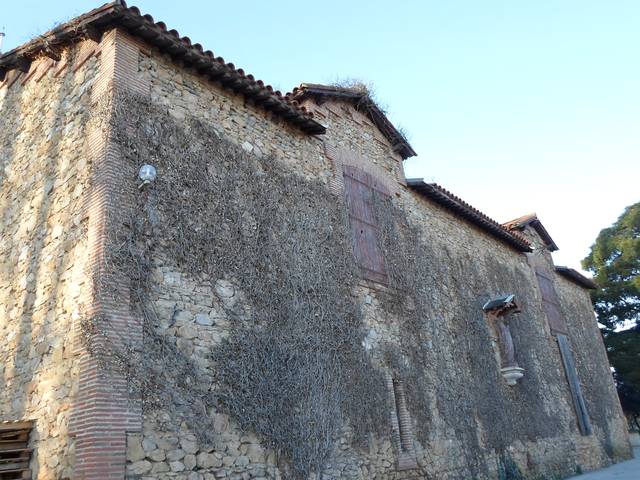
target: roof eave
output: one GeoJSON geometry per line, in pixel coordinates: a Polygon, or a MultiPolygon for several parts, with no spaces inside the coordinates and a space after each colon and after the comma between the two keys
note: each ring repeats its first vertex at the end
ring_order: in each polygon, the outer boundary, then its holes
{"type": "Polygon", "coordinates": [[[127,7],[125,2],[121,0],[106,4],[63,24],[15,49],[0,56],[0,81],[6,71],[15,68],[23,60],[29,61],[53,46],[64,45],[90,35],[92,31],[103,32],[113,27],[121,27],[133,35],[158,48],[161,52],[166,53],[174,60],[194,69],[199,74],[220,83],[222,87],[251,99],[259,106],[281,118],[308,134],[319,135],[326,133],[326,127],[313,119],[311,115],[294,100],[281,94],[251,75],[246,75],[242,69],[236,69],[232,63],[225,63],[221,57],[214,57],[212,52],[206,51],[198,44],[192,44],[188,37],[182,37],[174,30],[167,30],[163,22],[155,23],[151,15],[142,15],[136,7],[127,7]]]}
{"type": "Polygon", "coordinates": [[[549,251],[553,252],[554,251],[558,251],[559,249],[557,245],[539,219],[536,218],[535,220],[531,222],[531,225],[542,239],[547,247],[549,251]]]}
{"type": "Polygon", "coordinates": [[[524,239],[511,233],[504,227],[495,221],[475,209],[462,200],[447,192],[440,187],[434,184],[428,184],[422,179],[407,179],[407,185],[418,192],[442,206],[452,211],[471,223],[518,251],[527,253],[532,251],[528,242],[524,239]]]}
{"type": "Polygon", "coordinates": [[[0,55],[0,68],[9,69],[13,68],[24,58],[33,58],[47,50],[48,46],[71,42],[87,35],[86,27],[90,26],[95,27],[100,27],[107,25],[115,19],[120,17],[125,8],[120,1],[105,4],[82,15],[62,24],[43,34],[5,53],[0,55]]]}
{"type": "Polygon", "coordinates": [[[303,100],[309,97],[323,98],[323,97],[343,99],[349,100],[354,102],[357,110],[363,111],[387,139],[392,144],[392,149],[405,159],[418,155],[400,132],[389,120],[386,115],[366,94],[339,88],[323,85],[303,83],[299,88],[295,89],[292,95],[296,98],[303,100]]]}
{"type": "Polygon", "coordinates": [[[586,289],[593,290],[601,289],[600,287],[596,282],[589,278],[581,274],[577,271],[569,267],[563,266],[555,266],[555,271],[570,281],[586,289]]]}
{"type": "Polygon", "coordinates": [[[510,221],[503,224],[507,229],[514,230],[513,229],[522,230],[527,226],[531,226],[533,228],[543,241],[548,250],[552,252],[559,250],[559,248],[535,213],[531,213],[510,221]]]}

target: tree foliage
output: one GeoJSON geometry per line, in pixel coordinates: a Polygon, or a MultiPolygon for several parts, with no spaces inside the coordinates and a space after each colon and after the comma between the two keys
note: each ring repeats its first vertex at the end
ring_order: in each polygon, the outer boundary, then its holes
{"type": "Polygon", "coordinates": [[[593,294],[594,305],[599,321],[605,328],[605,334],[612,332],[618,327],[637,325],[640,319],[640,202],[626,208],[614,225],[601,231],[591,249],[590,253],[583,261],[583,267],[594,273],[595,280],[602,288],[593,294]]]}
{"type": "Polygon", "coordinates": [[[600,232],[589,254],[582,262],[583,266],[594,274],[595,280],[602,288],[591,293],[594,307],[601,325],[609,358],[614,369],[618,390],[623,408],[638,427],[640,415],[640,202],[628,207],[614,224],[600,232]]]}

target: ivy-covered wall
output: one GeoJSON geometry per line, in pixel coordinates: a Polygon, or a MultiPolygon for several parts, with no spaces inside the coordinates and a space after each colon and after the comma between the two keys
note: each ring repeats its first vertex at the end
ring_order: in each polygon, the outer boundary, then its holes
{"type": "Polygon", "coordinates": [[[41,417],[35,445],[45,470],[62,478],[73,475],[73,440],[65,435],[67,409],[76,395],[77,360],[71,357],[66,333],[79,326],[100,365],[125,380],[133,412],[141,399],[142,429],[133,423],[127,437],[127,477],[149,479],[347,478],[354,479],[560,478],[629,456],[624,426],[588,297],[581,288],[559,277],[555,280],[594,434],[581,436],[555,338],[550,334],[531,264],[552,261],[542,249],[527,257],[405,187],[400,157],[366,117],[345,102],[306,103],[328,130],[325,136],[308,136],[118,31],[115,75],[118,87],[99,102],[90,103],[91,73],[100,64],[94,57],[72,74],[43,77],[40,89],[24,90],[31,107],[56,103],[50,117],[40,115],[13,92],[2,93],[0,108],[12,115],[9,125],[31,121],[37,128],[24,128],[18,150],[7,133],[2,139],[2,206],[7,238],[3,238],[2,276],[14,283],[2,287],[2,322],[11,348],[3,350],[1,420],[27,415],[41,417]],[[92,166],[84,164],[84,129],[90,122],[100,128],[119,169],[108,190],[109,222],[100,278],[119,279],[116,286],[98,284],[107,301],[132,309],[119,333],[142,330],[142,337],[109,342],[111,316],[77,308],[78,290],[97,288],[83,266],[88,255],[80,211],[92,166]],[[377,179],[391,195],[374,194],[373,211],[388,282],[384,285],[364,280],[355,260],[342,172],[353,166],[377,179]],[[488,298],[514,292],[522,311],[510,321],[517,360],[526,373],[517,385],[508,387],[501,375],[497,327],[481,310],[488,298]],[[138,189],[137,170],[147,162],[157,167],[158,177],[151,185],[138,189]],[[126,82],[135,80],[137,94],[127,93],[126,82]],[[39,392],[54,385],[56,399],[39,392]],[[50,132],[40,139],[35,130],[50,132]],[[26,298],[14,299],[19,289],[26,298]]]}
{"type": "Polygon", "coordinates": [[[611,457],[616,458],[627,452],[627,427],[622,421],[622,415],[614,384],[610,381],[602,381],[609,377],[611,373],[600,331],[598,327],[588,291],[577,286],[565,278],[556,276],[556,285],[562,304],[563,313],[567,321],[579,378],[582,384],[588,411],[597,431],[598,440],[602,449],[611,457]]]}
{"type": "MultiPolygon", "coordinates": [[[[585,376],[585,355],[575,355],[588,402],[615,405],[609,409],[592,405],[594,434],[583,438],[579,433],[557,346],[547,327],[535,278],[526,256],[403,187],[399,157],[349,105],[332,102],[313,108],[329,127],[323,139],[306,137],[152,52],[140,56],[140,72],[151,84],[150,98],[122,97],[114,121],[117,142],[129,162],[132,176],[142,163],[153,163],[158,170],[158,180],[141,194],[131,184],[139,209],[120,234],[127,249],[114,253],[114,264],[134,270],[134,304],[146,320],[144,357],[136,375],[145,400],[143,433],[129,435],[129,474],[150,478],[294,478],[321,472],[328,478],[558,478],[604,465],[629,455],[606,365],[585,376]],[[336,188],[337,165],[332,150],[341,149],[340,163],[352,162],[396,187],[391,197],[378,196],[375,209],[389,280],[387,287],[363,281],[353,258],[344,194],[336,188]],[[526,374],[517,386],[508,386],[501,377],[496,330],[480,308],[490,297],[514,292],[523,311],[511,323],[518,363],[526,374]],[[397,418],[390,378],[403,385],[410,417],[416,468],[398,470],[397,418]]],[[[583,315],[571,323],[573,347],[579,353],[601,342],[591,320],[583,315]]],[[[561,292],[570,301],[587,298],[578,286],[568,285],[561,292]]]]}

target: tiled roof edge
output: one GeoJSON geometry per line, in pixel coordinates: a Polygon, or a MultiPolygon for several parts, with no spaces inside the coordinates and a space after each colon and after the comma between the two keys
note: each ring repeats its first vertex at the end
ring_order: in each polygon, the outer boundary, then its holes
{"type": "Polygon", "coordinates": [[[422,179],[407,179],[407,185],[414,190],[439,204],[490,234],[501,241],[521,252],[532,252],[531,247],[528,241],[519,235],[510,231],[500,224],[439,185],[434,183],[427,183],[422,179]]]}
{"type": "Polygon", "coordinates": [[[535,213],[532,213],[504,223],[503,226],[510,230],[518,229],[522,229],[526,226],[529,225],[536,231],[547,247],[551,252],[559,250],[557,245],[548,232],[535,213]]]}
{"type": "Polygon", "coordinates": [[[188,37],[181,37],[176,30],[169,30],[163,22],[155,22],[151,15],[143,15],[136,6],[129,7],[121,0],[106,4],[69,21],[0,56],[0,82],[4,77],[7,71],[18,68],[27,68],[32,59],[42,54],[54,54],[53,50],[84,37],[97,38],[105,31],[114,27],[120,27],[172,57],[172,59],[194,69],[201,75],[218,82],[225,88],[245,97],[308,134],[323,134],[327,129],[312,118],[313,114],[300,106],[297,100],[284,95],[250,74],[219,57],[197,43],[193,44],[188,37]]]}
{"type": "Polygon", "coordinates": [[[287,96],[301,101],[311,96],[316,98],[328,97],[342,99],[353,102],[358,110],[364,113],[374,124],[389,141],[394,149],[405,159],[412,157],[417,155],[403,134],[391,123],[386,115],[370,97],[368,94],[355,91],[351,89],[326,85],[304,83],[294,89],[287,96]]]}
{"type": "Polygon", "coordinates": [[[600,289],[599,285],[593,280],[585,276],[576,270],[569,267],[563,266],[555,266],[555,271],[562,276],[584,288],[589,289],[600,289]]]}

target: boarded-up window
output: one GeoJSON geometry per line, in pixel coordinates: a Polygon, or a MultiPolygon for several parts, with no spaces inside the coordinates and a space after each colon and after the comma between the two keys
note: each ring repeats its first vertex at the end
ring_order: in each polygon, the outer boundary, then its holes
{"type": "Polygon", "coordinates": [[[562,314],[560,303],[558,296],[553,285],[552,277],[544,270],[540,268],[536,268],[536,275],[541,292],[542,295],[543,305],[548,321],[550,329],[553,334],[567,334],[568,332],[566,322],[562,314]]]}
{"type": "Polygon", "coordinates": [[[393,407],[392,416],[392,422],[395,447],[398,453],[397,462],[397,466],[398,470],[417,468],[417,462],[414,446],[411,419],[408,409],[403,383],[395,379],[389,378],[389,388],[392,394],[392,403],[393,407]]]}
{"type": "Polygon", "coordinates": [[[578,378],[575,364],[568,339],[565,335],[558,334],[557,339],[567,380],[569,385],[579,428],[582,435],[591,435],[592,429],[586,405],[578,378]]]}
{"type": "Polygon", "coordinates": [[[32,428],[32,422],[27,421],[23,422],[8,422],[0,423],[0,480],[31,479],[31,471],[29,468],[32,450],[28,447],[29,435],[32,428]]]}
{"type": "Polygon", "coordinates": [[[372,176],[354,167],[344,166],[343,172],[344,176],[345,194],[349,213],[349,217],[352,234],[353,250],[357,262],[365,279],[384,284],[388,283],[382,250],[379,244],[378,228],[374,206],[375,199],[374,194],[389,195],[388,190],[372,176]]]}

